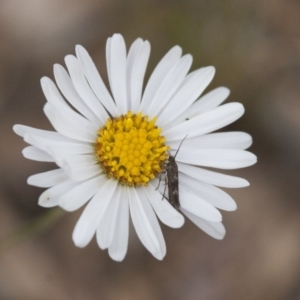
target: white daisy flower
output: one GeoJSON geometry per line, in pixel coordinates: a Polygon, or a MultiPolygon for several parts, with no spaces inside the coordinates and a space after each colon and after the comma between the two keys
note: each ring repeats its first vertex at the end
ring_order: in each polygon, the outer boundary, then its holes
{"type": "Polygon", "coordinates": [[[23,150],[23,155],[30,160],[56,163],[59,168],[28,177],[28,184],[48,189],[41,194],[38,203],[45,208],[59,206],[67,211],[74,211],[87,204],[73,231],[73,241],[77,247],[85,247],[95,235],[100,249],[107,249],[111,259],[122,261],[127,252],[130,214],[135,230],[142,243],[156,259],[162,260],[166,253],[166,244],[157,218],[168,227],[179,228],[185,223],[181,212],[205,232],[218,240],[226,235],[219,209],[230,211],[236,210],[236,202],[218,187],[238,188],[250,185],[245,179],[217,173],[203,168],[236,169],[250,166],[256,162],[256,156],[244,150],[252,144],[251,136],[243,132],[211,133],[239,119],[245,111],[241,103],[220,104],[229,96],[229,90],[224,87],[219,87],[200,97],[214,76],[215,67],[207,67],[188,73],[192,63],[192,56],[188,54],[182,56],[182,49],[178,46],[173,47],[158,63],[142,93],[144,77],[150,53],[150,43],[139,38],[131,46],[127,55],[124,39],[119,33],[106,40],[106,58],[110,92],[106,87],[89,54],[82,46],[76,46],[76,56],[68,55],[65,59],[67,70],[61,65],[54,65],[55,83],[47,77],[41,78],[41,85],[47,101],[44,107],[44,112],[56,131],[41,130],[22,125],[15,125],[13,129],[30,145],[23,150]],[[174,155],[184,137],[186,137],[176,157],[179,173],[179,211],[168,202],[168,191],[164,192],[165,181],[164,176],[169,156],[174,155]]]}

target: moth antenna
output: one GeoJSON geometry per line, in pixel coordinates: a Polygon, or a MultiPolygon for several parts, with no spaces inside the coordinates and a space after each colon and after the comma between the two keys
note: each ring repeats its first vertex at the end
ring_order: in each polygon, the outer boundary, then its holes
{"type": "Polygon", "coordinates": [[[183,139],[180,144],[175,154],[174,159],[175,159],[182,144],[185,139],[187,138],[188,134],[183,138],[183,139]]]}

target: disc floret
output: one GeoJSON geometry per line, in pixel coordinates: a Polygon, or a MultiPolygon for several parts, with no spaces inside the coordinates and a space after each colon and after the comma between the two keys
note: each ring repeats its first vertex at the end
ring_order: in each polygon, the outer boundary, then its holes
{"type": "Polygon", "coordinates": [[[98,131],[98,137],[95,146],[95,150],[98,161],[105,171],[108,176],[119,180],[121,184],[133,186],[147,185],[149,181],[156,177],[157,174],[161,173],[164,163],[168,156],[167,150],[170,148],[164,144],[165,139],[161,134],[161,129],[155,125],[156,117],[149,121],[147,115],[143,117],[142,113],[134,114],[130,111],[128,113],[117,118],[112,118],[108,119],[104,127],[98,131]]]}

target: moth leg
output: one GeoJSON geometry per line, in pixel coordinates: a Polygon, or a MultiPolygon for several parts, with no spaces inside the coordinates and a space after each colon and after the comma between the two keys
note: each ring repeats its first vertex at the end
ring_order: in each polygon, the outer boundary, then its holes
{"type": "Polygon", "coordinates": [[[160,173],[159,178],[159,182],[155,190],[157,190],[159,187],[160,186],[162,173],[160,173]]]}
{"type": "Polygon", "coordinates": [[[159,187],[162,180],[162,174],[165,174],[166,172],[165,170],[163,173],[162,171],[159,175],[159,181],[158,185],[155,190],[157,190],[159,187]]]}

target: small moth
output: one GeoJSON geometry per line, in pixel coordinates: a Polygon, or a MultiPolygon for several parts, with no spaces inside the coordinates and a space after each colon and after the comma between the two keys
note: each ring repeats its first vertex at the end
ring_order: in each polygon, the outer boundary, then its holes
{"type": "Polygon", "coordinates": [[[183,142],[187,136],[185,136],[183,140],[181,142],[174,156],[170,155],[168,161],[166,165],[166,174],[167,172],[166,178],[168,189],[169,198],[168,200],[172,206],[178,209],[180,208],[179,195],[178,173],[178,167],[175,159],[181,146],[183,142]]]}

